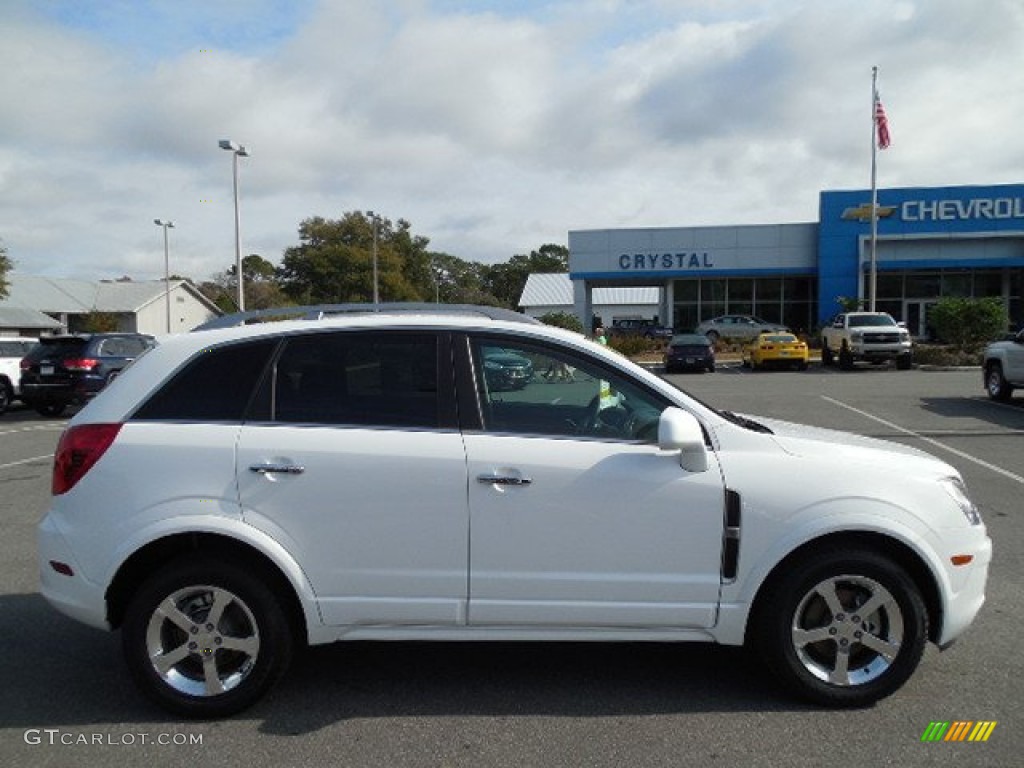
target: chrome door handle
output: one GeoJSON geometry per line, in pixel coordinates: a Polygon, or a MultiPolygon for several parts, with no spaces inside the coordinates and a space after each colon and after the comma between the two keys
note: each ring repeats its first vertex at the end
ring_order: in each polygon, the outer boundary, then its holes
{"type": "Polygon", "coordinates": [[[291,474],[296,475],[301,474],[306,470],[303,466],[291,464],[279,464],[266,463],[262,464],[255,464],[250,466],[249,470],[258,474],[291,474]]]}
{"type": "Polygon", "coordinates": [[[484,484],[523,486],[532,484],[532,479],[527,477],[510,476],[494,474],[482,474],[477,477],[478,482],[484,484]]]}

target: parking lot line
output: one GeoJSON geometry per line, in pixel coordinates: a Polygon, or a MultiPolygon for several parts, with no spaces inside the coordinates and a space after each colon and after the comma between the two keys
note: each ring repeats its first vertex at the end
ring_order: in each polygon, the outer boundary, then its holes
{"type": "Polygon", "coordinates": [[[828,396],[821,395],[824,400],[858,414],[892,429],[907,435],[912,436],[942,450],[946,451],[1013,480],[1024,485],[1024,477],[978,458],[972,455],[949,446],[939,441],[932,439],[912,430],[905,428],[838,400],[828,396]]]}
{"type": "Polygon", "coordinates": [[[2,464],[0,464],[0,470],[31,463],[36,461],[45,460],[50,460],[53,458],[53,454],[44,455],[2,464]]]}

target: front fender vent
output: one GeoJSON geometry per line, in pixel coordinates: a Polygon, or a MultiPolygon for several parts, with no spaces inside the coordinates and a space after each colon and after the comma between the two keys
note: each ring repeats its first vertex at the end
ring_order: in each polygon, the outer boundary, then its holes
{"type": "Polygon", "coordinates": [[[723,582],[730,582],[735,580],[737,573],[740,547],[741,527],[741,497],[739,493],[730,489],[726,489],[725,496],[724,530],[723,535],[722,576],[723,582]]]}

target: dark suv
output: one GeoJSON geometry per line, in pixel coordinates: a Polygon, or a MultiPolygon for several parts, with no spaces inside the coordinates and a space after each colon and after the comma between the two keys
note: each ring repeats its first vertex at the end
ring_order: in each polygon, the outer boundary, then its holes
{"type": "Polygon", "coordinates": [[[39,344],[21,361],[21,399],[44,416],[58,416],[72,403],[84,403],[105,387],[107,383],[131,362],[153,346],[155,342],[152,336],[132,333],[97,333],[53,336],[41,338],[39,344]]]}

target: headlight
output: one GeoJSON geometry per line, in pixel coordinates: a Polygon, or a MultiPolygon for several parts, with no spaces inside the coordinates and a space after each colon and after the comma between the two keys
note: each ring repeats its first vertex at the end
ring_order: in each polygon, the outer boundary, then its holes
{"type": "Polygon", "coordinates": [[[863,331],[851,331],[850,338],[852,342],[861,342],[863,338],[863,331]]]}
{"type": "Polygon", "coordinates": [[[959,478],[951,477],[942,480],[941,484],[944,489],[957,504],[960,508],[970,525],[981,525],[982,521],[980,513],[968,496],[964,483],[959,478]]]}

